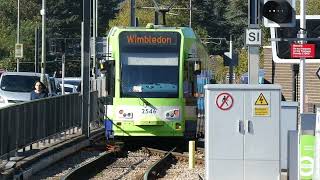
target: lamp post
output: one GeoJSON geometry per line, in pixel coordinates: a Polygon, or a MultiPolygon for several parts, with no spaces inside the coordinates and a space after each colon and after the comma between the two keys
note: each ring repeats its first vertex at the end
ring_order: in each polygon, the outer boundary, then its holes
{"type": "Polygon", "coordinates": [[[189,26],[191,29],[192,25],[192,0],[190,0],[189,5],[189,26]]]}
{"type": "Polygon", "coordinates": [[[46,18],[46,0],[42,0],[42,8],[40,12],[40,13],[42,16],[42,39],[41,43],[42,47],[41,58],[41,82],[44,82],[45,76],[46,59],[46,40],[45,36],[46,32],[46,22],[45,24],[46,18]]]}
{"type": "MultiPolygon", "coordinates": [[[[20,31],[20,0],[18,0],[17,5],[17,42],[15,43],[19,44],[20,40],[20,35],[19,37],[20,31]]],[[[16,69],[18,73],[19,71],[19,58],[16,58],[16,63],[17,61],[16,69]]]]}

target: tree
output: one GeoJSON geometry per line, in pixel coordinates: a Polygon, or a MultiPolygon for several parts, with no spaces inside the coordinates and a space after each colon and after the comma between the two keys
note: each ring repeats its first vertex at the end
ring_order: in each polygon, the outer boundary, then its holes
{"type": "MultiPolygon", "coordinates": [[[[14,47],[16,42],[17,34],[17,0],[4,0],[0,2],[0,45],[0,68],[4,68],[10,70],[14,70],[15,66],[14,53],[14,47]]],[[[33,47],[34,27],[38,19],[39,21],[38,14],[40,9],[37,0],[20,0],[20,43],[24,43],[24,50],[25,58],[21,61],[27,61],[33,58],[33,47]]]]}

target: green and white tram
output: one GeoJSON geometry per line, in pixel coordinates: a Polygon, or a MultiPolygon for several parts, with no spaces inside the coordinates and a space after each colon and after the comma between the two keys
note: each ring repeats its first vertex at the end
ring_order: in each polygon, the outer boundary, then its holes
{"type": "Polygon", "coordinates": [[[136,27],[113,27],[110,31],[107,38],[110,57],[105,63],[107,80],[109,95],[112,96],[112,102],[107,108],[107,119],[105,123],[107,134],[115,136],[149,136],[172,137],[194,137],[196,133],[196,124],[197,126],[195,87],[196,76],[205,65],[209,58],[204,47],[191,28],[185,27],[170,27],[156,26],[152,24],[148,24],[146,28],[136,27]]]}

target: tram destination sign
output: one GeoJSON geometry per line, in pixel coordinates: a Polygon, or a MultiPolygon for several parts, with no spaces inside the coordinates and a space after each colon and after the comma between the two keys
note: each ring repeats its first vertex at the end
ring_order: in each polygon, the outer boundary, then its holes
{"type": "Polygon", "coordinates": [[[315,48],[315,44],[291,44],[290,50],[291,52],[291,58],[315,58],[315,53],[316,55],[315,50],[316,52],[315,48]]]}
{"type": "Polygon", "coordinates": [[[122,46],[131,47],[140,46],[155,46],[159,47],[166,46],[164,47],[173,46],[177,46],[180,39],[180,37],[179,33],[175,32],[148,32],[144,31],[139,32],[135,31],[125,31],[127,32],[122,32],[120,35],[120,41],[122,46]]]}

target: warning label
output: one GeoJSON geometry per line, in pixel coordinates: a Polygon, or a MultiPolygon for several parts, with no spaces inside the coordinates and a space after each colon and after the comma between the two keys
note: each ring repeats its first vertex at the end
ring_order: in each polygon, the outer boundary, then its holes
{"type": "Polygon", "coordinates": [[[263,94],[264,93],[260,93],[260,94],[256,101],[255,100],[255,105],[268,105],[268,103],[266,99],[263,94]]]}
{"type": "Polygon", "coordinates": [[[263,108],[257,107],[255,109],[255,116],[268,116],[269,114],[269,108],[267,107],[263,108]]]}
{"type": "Polygon", "coordinates": [[[254,94],[252,98],[253,102],[253,116],[264,117],[270,116],[270,95],[269,93],[265,93],[261,92],[256,94],[254,94]]]}

